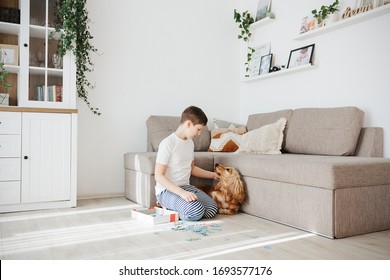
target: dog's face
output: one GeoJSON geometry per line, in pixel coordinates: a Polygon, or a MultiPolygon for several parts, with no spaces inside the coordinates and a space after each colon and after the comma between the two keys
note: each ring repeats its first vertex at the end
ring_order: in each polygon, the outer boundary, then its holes
{"type": "Polygon", "coordinates": [[[221,180],[225,180],[235,178],[239,178],[240,176],[239,172],[234,168],[232,167],[225,167],[219,164],[216,164],[215,168],[215,172],[219,175],[221,180]]]}
{"type": "Polygon", "coordinates": [[[241,177],[239,173],[235,168],[231,167],[225,167],[217,163],[215,167],[215,172],[220,176],[220,180],[215,187],[216,190],[220,190],[226,193],[237,201],[237,202],[242,203],[245,198],[245,192],[243,183],[240,177],[241,177]]]}

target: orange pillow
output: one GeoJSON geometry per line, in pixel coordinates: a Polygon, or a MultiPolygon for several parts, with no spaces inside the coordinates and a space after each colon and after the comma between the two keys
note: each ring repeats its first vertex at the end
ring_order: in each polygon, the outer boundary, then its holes
{"type": "Polygon", "coordinates": [[[234,152],[239,149],[241,142],[242,135],[247,131],[245,127],[236,128],[231,126],[228,128],[217,128],[211,130],[211,141],[210,146],[208,150],[210,152],[234,152]]]}

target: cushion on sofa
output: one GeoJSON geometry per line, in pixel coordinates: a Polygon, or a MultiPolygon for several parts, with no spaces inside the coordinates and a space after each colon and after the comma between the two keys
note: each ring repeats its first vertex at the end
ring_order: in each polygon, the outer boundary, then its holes
{"type": "Polygon", "coordinates": [[[362,126],[364,113],[359,109],[355,107],[340,107],[336,108],[304,108],[294,110],[286,134],[286,139],[285,148],[286,152],[300,154],[333,155],[354,155],[362,126]]]}
{"type": "MultiPolygon", "coordinates": [[[[146,122],[147,126],[148,134],[148,140],[150,147],[147,151],[158,151],[158,148],[161,141],[172,133],[176,131],[180,123],[180,117],[174,116],[150,116],[146,122]]],[[[210,132],[207,126],[204,126],[202,129],[201,134],[193,139],[194,143],[194,151],[207,151],[209,147],[210,143],[210,132]]]]}
{"type": "Polygon", "coordinates": [[[237,153],[260,154],[280,154],[283,140],[283,132],[285,128],[287,122],[286,118],[281,118],[276,122],[271,124],[265,125],[260,128],[252,130],[247,133],[243,135],[240,148],[238,149],[237,153]]]}
{"type": "Polygon", "coordinates": [[[332,189],[363,187],[379,185],[386,185],[390,180],[390,159],[349,156],[351,157],[337,156],[309,155],[290,154],[272,155],[259,155],[216,153],[214,155],[214,162],[227,166],[231,166],[237,168],[242,176],[306,186],[311,186],[334,190],[332,189]]]}
{"type": "Polygon", "coordinates": [[[210,152],[234,152],[238,149],[241,144],[242,135],[246,133],[246,127],[242,126],[237,127],[236,128],[234,124],[230,124],[228,128],[215,128],[211,129],[211,139],[210,146],[208,150],[210,152]]]}
{"type": "Polygon", "coordinates": [[[224,120],[216,118],[213,119],[214,127],[215,128],[228,128],[232,125],[237,128],[240,127],[246,127],[245,125],[239,124],[224,120]]]}

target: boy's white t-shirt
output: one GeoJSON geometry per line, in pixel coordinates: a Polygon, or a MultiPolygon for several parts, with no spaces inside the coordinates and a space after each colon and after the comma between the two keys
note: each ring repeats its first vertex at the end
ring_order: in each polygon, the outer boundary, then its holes
{"type": "MultiPolygon", "coordinates": [[[[194,160],[194,144],[192,139],[184,140],[180,138],[174,133],[173,133],[160,142],[157,155],[156,162],[157,163],[168,166],[165,174],[168,179],[177,185],[181,186],[184,185],[188,185],[190,180],[191,172],[192,161],[194,160]]],[[[156,181],[155,192],[157,196],[159,194],[166,189],[166,188],[157,182],[156,181]]]]}

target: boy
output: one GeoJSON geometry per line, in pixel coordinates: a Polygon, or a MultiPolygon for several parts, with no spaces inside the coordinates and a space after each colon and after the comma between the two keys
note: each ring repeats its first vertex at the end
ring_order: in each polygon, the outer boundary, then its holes
{"type": "Polygon", "coordinates": [[[202,128],[206,125],[208,120],[204,112],[199,107],[191,106],[183,111],[180,124],[176,131],[163,140],[159,146],[156,161],[155,174],[156,184],[155,188],[157,201],[164,207],[170,210],[179,212],[180,219],[190,221],[196,221],[201,219],[202,217],[211,218],[218,212],[218,205],[208,196],[204,192],[189,184],[190,176],[192,175],[198,177],[219,180],[218,175],[214,172],[205,170],[194,165],[194,144],[192,139],[200,134],[202,128]]]}

